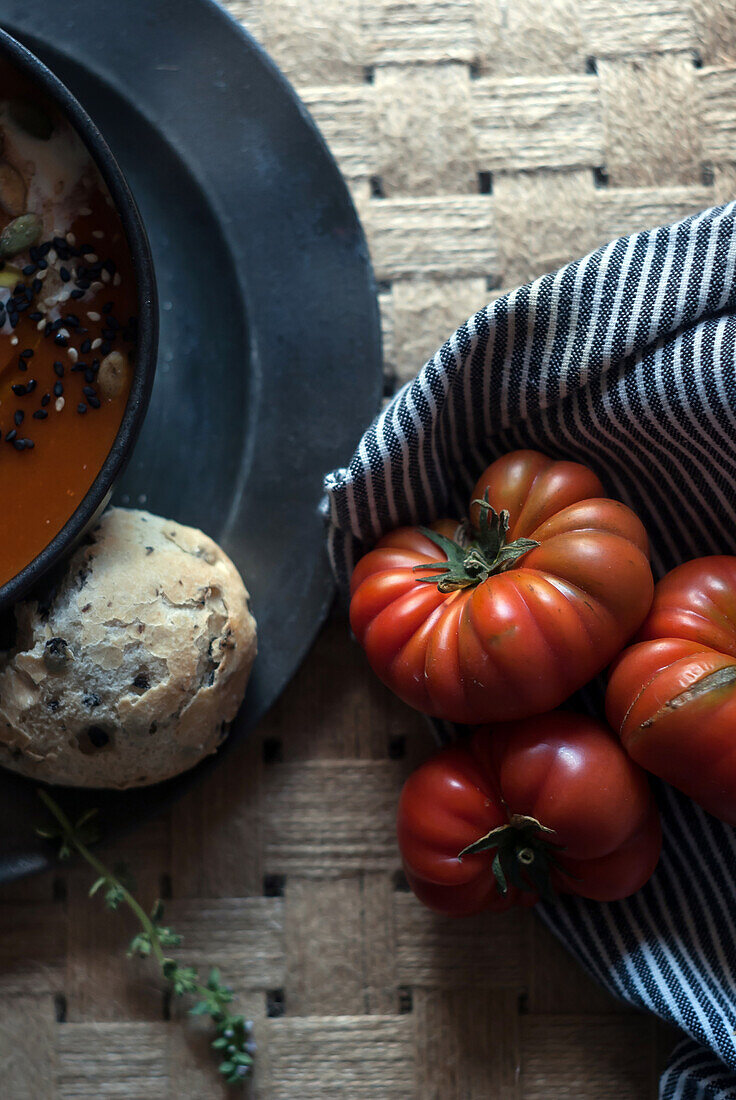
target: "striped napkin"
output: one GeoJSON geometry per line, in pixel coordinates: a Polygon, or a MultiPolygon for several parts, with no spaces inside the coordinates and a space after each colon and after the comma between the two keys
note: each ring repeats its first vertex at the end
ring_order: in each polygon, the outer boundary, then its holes
{"type": "MultiPolygon", "coordinates": [[[[686,559],[705,554],[736,553],[736,204],[731,203],[667,226],[619,239],[576,262],[501,297],[463,324],[368,428],[348,466],[329,474],[325,483],[331,562],[340,584],[347,585],[353,565],[380,535],[398,525],[461,514],[478,475],[492,460],[510,450],[527,447],[592,466],[612,494],[634,509],[649,529],[655,578],[686,559]]],[[[620,903],[600,904],[570,896],[537,907],[541,916],[580,960],[610,991],[677,1024],[685,1033],[660,1081],[662,1100],[724,1100],[736,1096],[736,834],[664,784],[655,783],[664,829],[664,849],[656,874],[640,893],[620,903]]],[[[600,684],[585,696],[592,710],[601,708],[600,684]]]]}

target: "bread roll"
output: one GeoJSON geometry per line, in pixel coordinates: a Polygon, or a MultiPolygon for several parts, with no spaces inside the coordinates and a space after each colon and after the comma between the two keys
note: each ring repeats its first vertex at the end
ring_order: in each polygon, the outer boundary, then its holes
{"type": "Polygon", "coordinates": [[[256,625],[248,606],[248,595],[237,569],[216,543],[199,531],[139,510],[110,509],[73,557],[48,606],[29,599],[16,607],[17,633],[15,649],[0,656],[0,764],[49,784],[123,788],[155,783],[184,771],[218,748],[241,703],[256,652],[256,625]]]}

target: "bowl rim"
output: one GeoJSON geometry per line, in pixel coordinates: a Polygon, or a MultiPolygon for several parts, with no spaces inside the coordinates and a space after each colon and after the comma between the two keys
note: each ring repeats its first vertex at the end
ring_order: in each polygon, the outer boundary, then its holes
{"type": "Polygon", "coordinates": [[[56,105],[78,133],[104,180],[120,217],[131,255],[137,287],[137,301],[139,326],[135,368],[128,399],[119,428],[107,456],[89,489],[70,518],[42,550],[21,571],[0,587],[0,609],[19,600],[37,580],[71,550],[88,525],[105,506],[113,485],[125,467],[145,417],[154,381],[158,341],[158,303],[154,270],[149,241],[135,199],[113,154],[101,133],[84,108],[57,76],[29,50],[0,27],[0,57],[8,60],[40,87],[56,105]]]}

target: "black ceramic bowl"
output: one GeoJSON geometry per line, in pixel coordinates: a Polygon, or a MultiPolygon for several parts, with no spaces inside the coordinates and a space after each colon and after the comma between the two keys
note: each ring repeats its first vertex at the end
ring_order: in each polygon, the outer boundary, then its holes
{"type": "Polygon", "coordinates": [[[130,251],[136,279],[139,332],[135,366],[129,397],[120,427],[111,449],[93,484],[72,516],[41,553],[8,582],[0,587],[0,609],[14,603],[72,550],[78,540],[105,507],[115,482],[125,467],[144,419],[150,397],[156,365],[158,329],[158,314],[155,281],[149,243],[134,199],[118,165],[103,137],[84,109],[57,77],[28,50],[5,32],[0,29],[0,63],[9,63],[37,85],[63,114],[81,137],[104,180],[120,216],[130,251]]]}

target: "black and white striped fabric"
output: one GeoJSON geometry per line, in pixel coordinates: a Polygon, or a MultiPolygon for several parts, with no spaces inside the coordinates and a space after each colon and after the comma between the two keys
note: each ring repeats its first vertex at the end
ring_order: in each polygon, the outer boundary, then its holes
{"type": "MultiPolygon", "coordinates": [[[[645,522],[652,542],[655,577],[694,555],[736,552],[736,203],[620,240],[497,300],[462,325],[366,431],[349,465],[325,479],[330,555],[338,580],[345,586],[355,562],[381,534],[398,525],[461,513],[478,474],[494,457],[523,446],[591,465],[614,495],[629,504],[645,522]]],[[[541,908],[543,917],[578,957],[611,991],[678,1024],[687,1035],[674,1053],[660,1084],[662,1100],[736,1099],[736,834],[669,788],[658,785],[665,835],[662,859],[653,879],[639,894],[623,902],[603,905],[568,897],[541,908]]]]}

